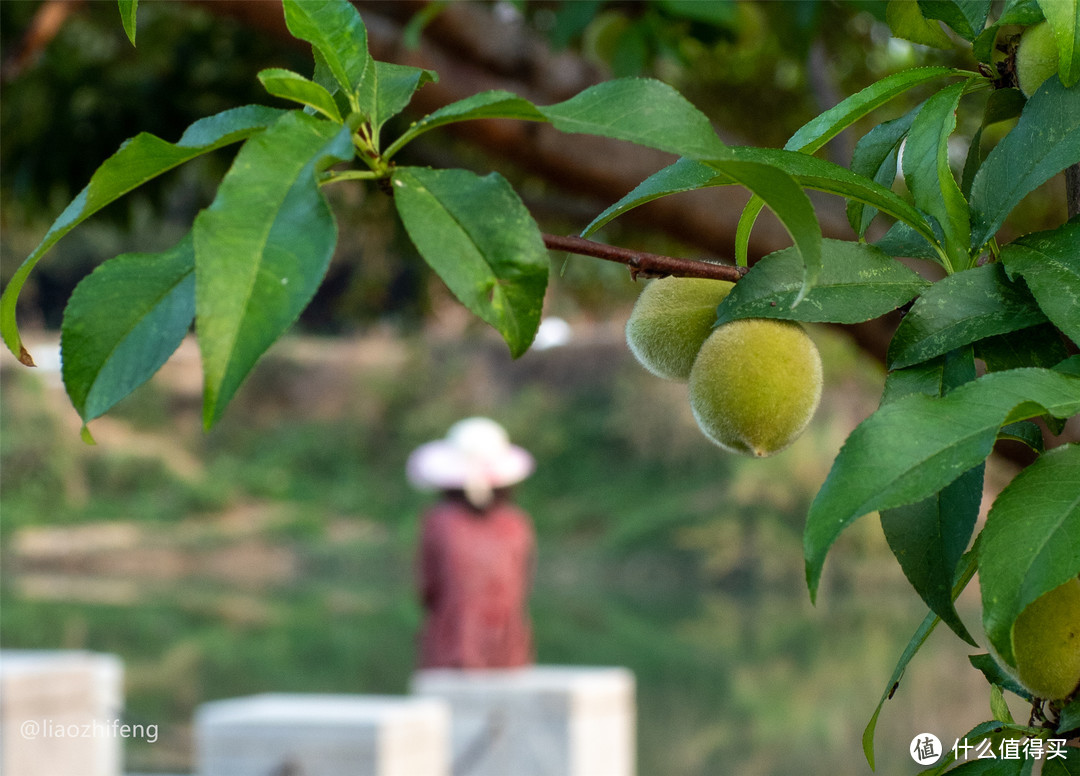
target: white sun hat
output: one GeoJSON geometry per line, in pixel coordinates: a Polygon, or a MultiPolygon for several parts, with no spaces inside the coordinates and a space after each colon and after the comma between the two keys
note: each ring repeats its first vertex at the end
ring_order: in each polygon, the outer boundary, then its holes
{"type": "Polygon", "coordinates": [[[463,490],[470,502],[479,507],[485,506],[490,502],[493,489],[517,484],[527,478],[535,468],[534,458],[524,448],[511,444],[506,430],[495,421],[482,417],[470,417],[457,422],[449,429],[445,438],[426,443],[413,451],[406,464],[406,473],[411,483],[420,489],[463,490]]]}

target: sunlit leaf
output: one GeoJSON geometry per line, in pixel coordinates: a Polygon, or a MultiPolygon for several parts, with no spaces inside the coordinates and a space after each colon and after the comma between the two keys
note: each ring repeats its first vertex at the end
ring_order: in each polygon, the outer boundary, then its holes
{"type": "Polygon", "coordinates": [[[954,84],[938,92],[927,100],[913,121],[908,133],[903,155],[902,166],[906,183],[918,208],[936,219],[944,233],[946,250],[953,269],[962,269],[967,266],[970,231],[968,204],[960,190],[950,166],[948,140],[956,125],[956,110],[966,84],[954,84]]]}
{"type": "Polygon", "coordinates": [[[331,93],[323,86],[297,73],[282,68],[271,68],[259,72],[258,78],[269,94],[309,106],[336,122],[341,122],[342,118],[337,105],[331,93]]]}
{"type": "Polygon", "coordinates": [[[621,139],[698,160],[724,157],[726,148],[707,117],[673,88],[657,80],[640,78],[624,78],[600,83],[587,89],[566,101],[537,108],[558,130],[568,133],[583,133],[621,139]]]}
{"type": "Polygon", "coordinates": [[[152,376],[177,348],[187,333],[195,315],[194,247],[190,234],[174,248],[159,254],[125,254],[106,261],[78,284],[65,310],[61,335],[62,374],[69,397],[85,423],[103,414],[152,376]]]}
{"type": "Polygon", "coordinates": [[[319,189],[316,174],[331,164],[349,159],[354,151],[348,128],[295,111],[289,113],[261,135],[245,143],[221,185],[214,202],[195,219],[197,331],[204,369],[204,425],[212,426],[260,356],[296,320],[322,281],[336,242],[336,229],[331,211],[319,189]]]}
{"type": "Polygon", "coordinates": [[[991,7],[991,0],[918,0],[918,7],[927,18],[943,21],[962,37],[972,42],[983,30],[991,7]]]}
{"type": "Polygon", "coordinates": [[[443,106],[414,123],[396,140],[387,149],[384,156],[391,156],[404,145],[421,134],[435,128],[457,122],[483,119],[500,118],[535,121],[546,121],[545,117],[533,103],[510,92],[499,90],[492,90],[479,93],[443,106]]]}
{"type": "Polygon", "coordinates": [[[500,332],[516,358],[527,350],[538,329],[550,262],[539,228],[508,182],[496,172],[483,177],[466,170],[403,167],[396,169],[393,179],[395,204],[409,237],[427,262],[465,306],[500,332]]]}
{"type": "Polygon", "coordinates": [[[822,241],[823,267],[817,282],[802,301],[792,306],[802,286],[803,272],[802,262],[797,252],[790,247],[761,258],[735,286],[718,308],[718,325],[735,319],[757,317],[779,318],[812,322],[855,323],[878,317],[904,304],[929,287],[930,283],[874,247],[849,241],[826,239],[822,241]]]}
{"type": "Polygon", "coordinates": [[[932,495],[987,458],[1002,425],[1048,413],[1056,417],[1068,417],[1080,411],[1080,378],[1052,370],[1019,369],[987,374],[938,398],[915,394],[883,406],[861,423],[849,436],[809,511],[804,535],[807,581],[811,596],[815,597],[826,553],[841,531],[857,518],[869,512],[912,504],[932,495]]]}
{"type": "Polygon", "coordinates": [[[260,132],[279,118],[284,111],[260,106],[247,106],[228,110],[192,123],[175,145],[148,133],[142,133],[127,141],[95,171],[88,184],[57,218],[40,243],[15,272],[0,299],[0,331],[7,346],[23,363],[32,364],[32,358],[22,345],[15,316],[18,296],[33,268],[49,249],[76,226],[108,204],[157,176],[187,161],[260,132]]]}
{"type": "Polygon", "coordinates": [[[937,22],[926,19],[916,0],[889,0],[886,10],[886,20],[894,36],[920,44],[945,49],[953,48],[953,42],[937,22]]]}
{"type": "Polygon", "coordinates": [[[332,74],[344,92],[359,100],[358,108],[369,118],[375,110],[374,89],[370,86],[375,65],[368,51],[366,28],[356,8],[347,0],[282,0],[286,24],[292,35],[311,44],[321,61],[332,74]],[[370,87],[365,90],[366,78],[370,87]]]}
{"type": "Polygon", "coordinates": [[[134,47],[136,44],[136,24],[137,18],[138,0],[117,0],[123,27],[128,38],[134,47]]]}

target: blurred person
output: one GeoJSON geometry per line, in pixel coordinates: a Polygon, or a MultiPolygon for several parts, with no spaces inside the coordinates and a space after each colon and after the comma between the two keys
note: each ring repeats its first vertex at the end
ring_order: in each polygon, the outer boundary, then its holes
{"type": "Polygon", "coordinates": [[[440,497],[423,515],[418,559],[419,595],[426,614],[419,637],[419,668],[471,669],[520,667],[533,662],[533,645],[527,605],[535,565],[535,537],[531,517],[512,503],[511,488],[534,472],[535,460],[526,450],[510,443],[506,430],[492,419],[473,417],[455,423],[444,438],[423,444],[409,456],[406,468],[408,478],[417,488],[438,490],[440,497]]]}

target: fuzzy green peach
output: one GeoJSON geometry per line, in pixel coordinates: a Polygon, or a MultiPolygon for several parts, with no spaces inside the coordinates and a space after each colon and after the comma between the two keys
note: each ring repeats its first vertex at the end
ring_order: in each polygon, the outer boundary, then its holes
{"type": "Polygon", "coordinates": [[[640,295],[627,322],[625,332],[628,346],[639,362],[652,373],[663,378],[683,381],[687,380],[698,351],[711,332],[716,318],[716,308],[735,285],[730,282],[707,279],[667,277],[650,281],[640,295]]]}
{"type": "Polygon", "coordinates": [[[1045,80],[1058,72],[1059,66],[1059,53],[1053,30],[1048,23],[1044,21],[1025,30],[1022,35],[1016,54],[1015,64],[1017,80],[1021,89],[1026,96],[1031,96],[1045,80]]]}
{"type": "Polygon", "coordinates": [[[695,419],[706,436],[727,450],[757,457],[769,456],[787,447],[806,429],[820,401],[823,381],[821,360],[817,348],[801,325],[795,322],[767,319],[746,319],[729,322],[716,328],[703,345],[692,368],[689,380],[690,402],[695,419]]]}
{"type": "Polygon", "coordinates": [[[1016,674],[1019,681],[1037,697],[1058,700],[1068,697],[1080,687],[1080,579],[1073,579],[1041,596],[1023,610],[1013,626],[1013,649],[1016,662],[1016,674]]]}

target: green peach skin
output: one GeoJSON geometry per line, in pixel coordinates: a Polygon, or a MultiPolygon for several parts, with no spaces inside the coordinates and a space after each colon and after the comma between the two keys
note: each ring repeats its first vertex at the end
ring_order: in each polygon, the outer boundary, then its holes
{"type": "Polygon", "coordinates": [[[1074,579],[1043,595],[1023,610],[1014,624],[1013,641],[1017,678],[1037,697],[1054,700],[1066,698],[1080,686],[1080,579],[1074,579]]]}
{"type": "Polygon", "coordinates": [[[1059,54],[1053,31],[1049,24],[1045,21],[1024,31],[1016,55],[1016,69],[1017,79],[1021,89],[1026,96],[1031,96],[1046,79],[1057,73],[1059,66],[1059,54]]]}
{"type": "Polygon", "coordinates": [[[757,457],[769,456],[786,448],[804,431],[819,404],[822,390],[822,363],[816,347],[801,325],[795,322],[764,319],[736,320],[718,327],[704,343],[692,368],[689,380],[691,409],[702,431],[713,441],[727,450],[757,457]]]}
{"type": "Polygon", "coordinates": [[[711,333],[716,317],[716,307],[727,295],[733,286],[730,282],[706,279],[668,277],[651,281],[640,294],[626,325],[626,339],[631,352],[644,367],[657,376],[668,379],[684,381],[688,379],[695,358],[701,346],[711,333]]]}

